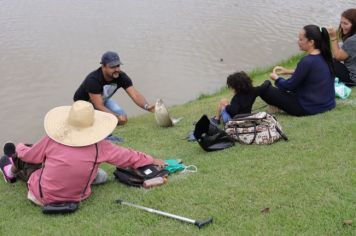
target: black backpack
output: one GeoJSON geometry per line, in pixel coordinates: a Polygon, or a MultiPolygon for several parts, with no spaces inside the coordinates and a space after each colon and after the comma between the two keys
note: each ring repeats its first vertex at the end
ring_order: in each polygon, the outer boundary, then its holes
{"type": "Polygon", "coordinates": [[[169,172],[169,171],[152,164],[151,165],[147,165],[139,168],[137,169],[127,168],[123,168],[117,167],[113,174],[118,181],[125,184],[129,186],[139,187],[143,187],[143,182],[146,180],[151,179],[157,177],[163,177],[168,176],[169,172]]]}
{"type": "Polygon", "coordinates": [[[235,142],[233,138],[228,135],[225,131],[212,124],[211,123],[209,119],[206,115],[203,115],[200,119],[196,124],[195,126],[194,135],[198,142],[201,147],[206,151],[213,151],[225,149],[233,146],[235,142]]]}

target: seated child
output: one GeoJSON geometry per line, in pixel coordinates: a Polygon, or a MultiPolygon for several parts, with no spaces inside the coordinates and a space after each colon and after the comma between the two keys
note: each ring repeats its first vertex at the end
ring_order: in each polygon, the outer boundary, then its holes
{"type": "Polygon", "coordinates": [[[218,106],[217,111],[215,116],[211,118],[211,122],[215,124],[220,124],[220,120],[222,119],[224,124],[233,118],[236,114],[243,114],[250,113],[254,102],[257,96],[259,96],[261,89],[264,85],[253,87],[251,78],[243,71],[240,72],[236,72],[232,74],[227,77],[227,84],[228,88],[232,89],[234,95],[229,104],[228,99],[224,98],[221,99],[218,106]]]}

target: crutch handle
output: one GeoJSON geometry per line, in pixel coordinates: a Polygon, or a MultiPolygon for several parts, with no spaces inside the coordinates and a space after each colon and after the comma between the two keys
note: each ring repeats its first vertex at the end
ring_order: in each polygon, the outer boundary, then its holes
{"type": "Polygon", "coordinates": [[[208,218],[208,219],[204,221],[200,220],[195,221],[195,223],[194,223],[199,229],[208,224],[212,222],[213,220],[213,218],[212,217],[208,218]]]}

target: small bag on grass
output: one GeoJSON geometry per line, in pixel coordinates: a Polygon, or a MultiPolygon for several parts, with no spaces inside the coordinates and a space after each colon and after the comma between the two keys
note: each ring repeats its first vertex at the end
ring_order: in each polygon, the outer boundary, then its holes
{"type": "Polygon", "coordinates": [[[169,172],[169,171],[165,169],[155,165],[151,164],[152,165],[147,165],[139,168],[137,169],[127,168],[123,168],[117,167],[113,174],[118,181],[125,184],[129,186],[139,187],[143,187],[144,180],[148,180],[157,177],[164,177],[168,176],[169,172]]]}
{"type": "Polygon", "coordinates": [[[203,115],[198,122],[197,122],[195,126],[194,135],[198,142],[201,147],[206,151],[215,151],[225,149],[233,146],[234,144],[234,140],[223,130],[212,124],[211,123],[209,119],[206,115],[203,115]]]}
{"type": "Polygon", "coordinates": [[[232,120],[228,121],[225,126],[225,130],[227,134],[237,141],[243,144],[270,144],[275,142],[281,139],[288,140],[287,136],[283,133],[282,128],[280,124],[273,115],[269,114],[265,112],[257,112],[259,113],[245,114],[235,116],[232,120]]]}
{"type": "Polygon", "coordinates": [[[344,83],[340,82],[339,83],[339,78],[336,77],[335,80],[335,96],[341,98],[341,99],[345,99],[348,98],[351,92],[351,88],[347,87],[344,83]]]}

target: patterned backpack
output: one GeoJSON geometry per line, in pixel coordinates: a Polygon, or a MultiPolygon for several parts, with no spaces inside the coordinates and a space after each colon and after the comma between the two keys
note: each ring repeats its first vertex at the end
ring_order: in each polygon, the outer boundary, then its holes
{"type": "Polygon", "coordinates": [[[225,128],[226,133],[237,141],[243,144],[270,144],[275,142],[282,138],[287,141],[288,139],[286,135],[282,132],[282,128],[281,126],[274,116],[265,112],[259,112],[257,113],[238,115],[233,118],[233,119],[226,123],[225,128]]]}

